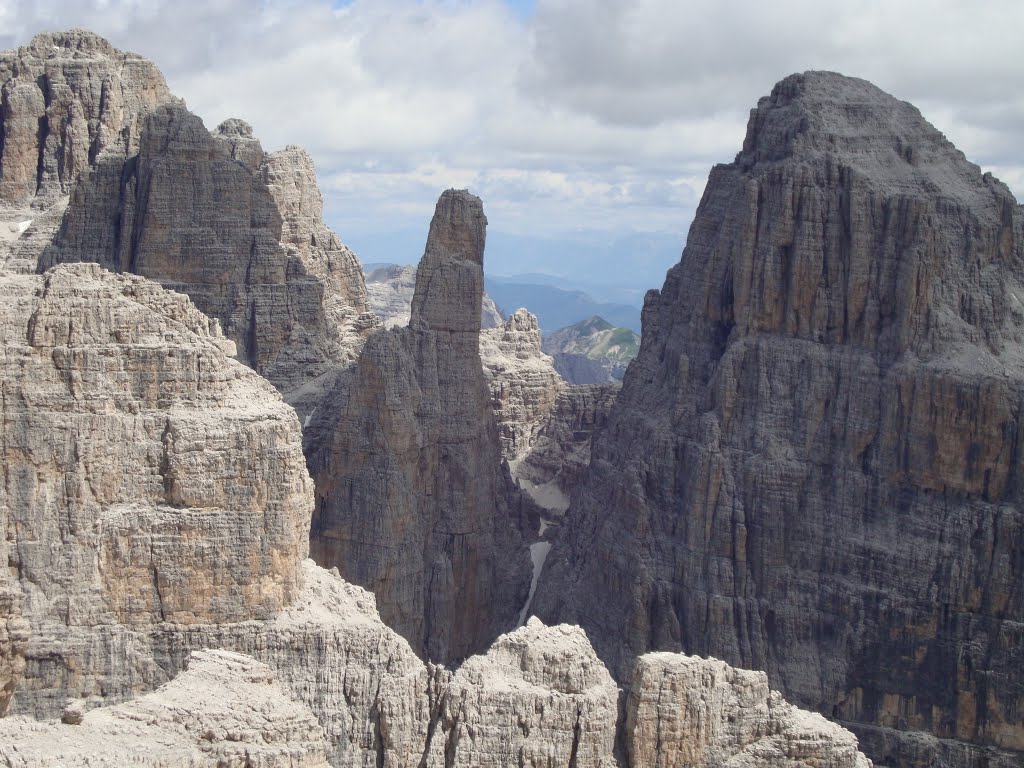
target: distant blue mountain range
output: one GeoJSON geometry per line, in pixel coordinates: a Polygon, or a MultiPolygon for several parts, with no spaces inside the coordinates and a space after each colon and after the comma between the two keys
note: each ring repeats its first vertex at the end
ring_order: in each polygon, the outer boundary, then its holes
{"type": "Polygon", "coordinates": [[[550,284],[554,280],[562,280],[546,276],[520,276],[502,277],[485,275],[485,287],[487,292],[506,316],[520,307],[524,307],[537,316],[542,332],[546,334],[598,315],[617,327],[626,327],[640,333],[640,307],[629,304],[597,301],[587,293],[550,284]],[[547,278],[547,284],[530,281],[536,277],[547,278]]]}

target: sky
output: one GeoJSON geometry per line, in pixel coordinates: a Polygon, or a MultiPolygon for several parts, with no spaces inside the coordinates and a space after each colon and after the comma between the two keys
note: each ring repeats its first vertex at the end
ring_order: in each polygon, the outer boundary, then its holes
{"type": "Polygon", "coordinates": [[[307,148],[316,162],[328,222],[366,262],[418,260],[436,197],[445,187],[466,187],[483,198],[488,219],[488,270],[495,274],[541,272],[633,290],[659,286],[666,268],[677,261],[712,164],[731,161],[741,145],[749,110],[784,76],[809,69],[828,69],[862,77],[916,106],[972,160],[999,177],[1024,199],[1024,60],[1019,43],[1024,4],[1015,0],[966,3],[959,0],[729,2],[724,0],[311,0],[0,0],[0,49],[23,44],[39,31],[85,26],[159,64],[172,90],[212,128],[229,116],[250,122],[266,150],[297,143],[307,148]]]}

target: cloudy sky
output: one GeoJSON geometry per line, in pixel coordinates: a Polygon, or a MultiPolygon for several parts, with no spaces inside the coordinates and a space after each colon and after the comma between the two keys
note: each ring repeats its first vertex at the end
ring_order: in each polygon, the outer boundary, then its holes
{"type": "Polygon", "coordinates": [[[655,286],[677,257],[712,163],[730,161],[740,146],[749,109],[784,75],[821,67],[859,76],[914,104],[973,160],[1003,179],[1024,199],[1024,63],[1018,38],[1024,25],[1024,3],[947,0],[730,2],[726,0],[282,0],[0,0],[0,48],[27,42],[37,31],[78,26],[93,28],[119,47],[145,54],[162,68],[172,88],[211,128],[230,115],[248,120],[268,150],[301,143],[315,158],[331,224],[367,261],[416,261],[436,197],[446,186],[468,187],[483,198],[489,219],[489,270],[498,274],[532,271],[587,273],[588,280],[655,286]]]}

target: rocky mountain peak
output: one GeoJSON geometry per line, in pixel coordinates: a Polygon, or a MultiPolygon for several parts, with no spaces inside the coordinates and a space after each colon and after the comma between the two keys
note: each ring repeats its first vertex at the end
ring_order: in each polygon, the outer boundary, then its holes
{"type": "Polygon", "coordinates": [[[35,35],[29,44],[28,48],[44,53],[48,56],[65,56],[76,53],[81,54],[87,53],[113,57],[124,55],[103,37],[89,30],[82,28],[72,28],[67,30],[55,32],[46,32],[35,35]]]}
{"type": "Polygon", "coordinates": [[[103,38],[86,30],[76,29],[37,35],[28,46],[0,53],[0,78],[3,108],[0,112],[0,131],[5,139],[0,144],[0,203],[21,204],[33,199],[49,204],[70,192],[73,182],[107,150],[127,154],[136,150],[145,114],[157,105],[173,99],[159,70],[149,61],[137,55],[119,51],[103,38]]]}
{"type": "Polygon", "coordinates": [[[751,111],[742,150],[737,154],[735,164],[746,171],[759,162],[775,162],[790,158],[802,161],[829,155],[837,165],[861,174],[877,188],[914,193],[924,185],[964,204],[987,204],[991,185],[999,190],[998,194],[1010,194],[1005,185],[989,180],[981,184],[981,172],[939,131],[928,122],[914,105],[896,98],[866,80],[826,71],[809,71],[784,78],[751,111]]]}
{"type": "Polygon", "coordinates": [[[418,267],[411,311],[412,327],[423,327],[433,330],[479,334],[481,325],[480,310],[483,292],[483,257],[487,219],[484,214],[481,200],[467,191],[450,189],[440,196],[431,222],[424,255],[418,267]]]}
{"type": "Polygon", "coordinates": [[[974,765],[973,744],[1017,750],[1024,747],[1021,644],[1014,640],[1024,617],[1024,592],[1014,565],[1024,554],[1024,518],[1021,514],[1024,362],[1024,214],[1006,188],[971,164],[914,108],[862,80],[813,71],[784,79],[752,112],[745,144],[734,162],[713,168],[679,263],[646,299],[641,350],[629,369],[545,567],[533,606],[546,621],[580,621],[615,675],[629,676],[635,655],[651,649],[685,649],[767,672],[770,683],[786,696],[852,725],[879,763],[901,765],[974,765]]]}

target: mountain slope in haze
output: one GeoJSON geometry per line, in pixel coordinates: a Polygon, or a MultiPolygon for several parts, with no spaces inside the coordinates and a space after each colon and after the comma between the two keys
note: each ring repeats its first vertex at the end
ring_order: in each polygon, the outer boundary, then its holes
{"type": "Polygon", "coordinates": [[[595,315],[588,319],[561,329],[543,338],[542,350],[554,358],[556,370],[571,384],[595,384],[622,380],[627,366],[639,350],[640,336],[628,328],[617,328],[602,318],[595,315]]]}
{"type": "Polygon", "coordinates": [[[548,332],[571,325],[597,315],[603,317],[615,326],[624,327],[639,332],[640,326],[640,308],[626,304],[596,301],[585,292],[536,283],[518,282],[518,278],[509,278],[486,276],[486,288],[488,293],[507,313],[523,306],[537,317],[542,331],[548,332]]]}

